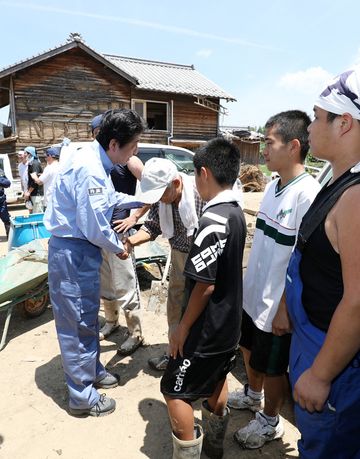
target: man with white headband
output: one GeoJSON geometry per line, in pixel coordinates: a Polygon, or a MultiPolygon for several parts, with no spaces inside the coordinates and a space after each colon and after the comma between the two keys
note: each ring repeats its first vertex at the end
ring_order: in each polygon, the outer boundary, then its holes
{"type": "Polygon", "coordinates": [[[360,241],[359,237],[360,219],[359,205],[360,199],[360,66],[339,75],[321,94],[314,106],[315,119],[308,128],[312,155],[331,162],[334,177],[325,185],[304,217],[300,228],[297,245],[289,264],[286,285],[286,301],[293,328],[290,358],[290,376],[295,402],[296,421],[302,436],[298,444],[300,458],[360,458],[360,241]]]}
{"type": "MultiPolygon", "coordinates": [[[[146,162],[142,174],[140,184],[140,193],[137,198],[148,204],[153,204],[145,222],[138,232],[127,239],[128,249],[154,239],[160,235],[169,240],[171,248],[171,267],[169,278],[167,305],[168,337],[175,330],[181,318],[181,310],[183,294],[185,287],[185,279],[183,275],[184,266],[191,246],[194,231],[198,224],[198,220],[204,203],[201,199],[196,189],[194,178],[179,172],[174,163],[167,159],[159,158],[152,158],[146,162]]],[[[151,358],[148,362],[151,368],[158,371],[165,371],[170,357],[167,353],[151,358]]]]}

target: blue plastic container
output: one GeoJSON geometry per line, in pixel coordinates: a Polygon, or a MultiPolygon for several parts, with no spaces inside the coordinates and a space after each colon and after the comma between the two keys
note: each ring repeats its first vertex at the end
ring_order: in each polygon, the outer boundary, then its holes
{"type": "Polygon", "coordinates": [[[43,223],[43,212],[38,214],[31,214],[27,216],[18,216],[10,218],[9,248],[9,250],[18,247],[27,243],[35,239],[50,238],[51,234],[48,232],[43,223]]]}

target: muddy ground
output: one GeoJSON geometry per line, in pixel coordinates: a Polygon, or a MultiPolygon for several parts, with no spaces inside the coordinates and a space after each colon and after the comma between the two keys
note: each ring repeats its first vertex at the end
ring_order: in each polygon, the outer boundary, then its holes
{"type": "MultiPolygon", "coordinates": [[[[147,344],[130,357],[119,357],[115,351],[124,338],[125,322],[123,316],[120,329],[107,340],[101,343],[101,360],[110,370],[119,373],[121,377],[120,385],[107,393],[117,401],[117,410],[112,414],[102,418],[74,418],[67,414],[67,395],[50,304],[43,315],[31,320],[23,318],[17,309],[11,319],[6,348],[0,353],[0,383],[2,403],[0,414],[0,457],[4,459],[45,459],[49,458],[80,459],[106,458],[129,459],[145,458],[156,459],[169,459],[172,453],[171,433],[165,404],[159,390],[161,374],[151,370],[147,364],[147,359],[165,351],[167,336],[165,315],[146,310],[150,292],[151,280],[160,278],[157,268],[153,267],[150,271],[140,270],[139,275],[142,290],[143,326],[147,344]]],[[[290,396],[281,414],[284,418],[286,431],[283,439],[268,444],[261,449],[252,451],[241,450],[232,438],[234,430],[245,425],[254,417],[252,413],[232,410],[230,422],[226,438],[224,459],[283,458],[297,457],[296,442],[299,437],[294,421],[291,400],[290,396]]],[[[231,391],[245,383],[246,379],[241,357],[237,356],[238,364],[228,379],[231,391]]],[[[247,193],[244,207],[251,209],[257,208],[262,193],[247,193]]],[[[0,254],[6,254],[6,245],[2,226],[0,231],[0,254]]],[[[195,416],[200,420],[200,403],[195,403],[195,416]]],[[[5,313],[0,311],[0,331],[4,325],[5,313]]],[[[12,215],[25,213],[24,209],[11,209],[12,215]]],[[[247,223],[253,227],[254,217],[247,214],[247,223]]]]}

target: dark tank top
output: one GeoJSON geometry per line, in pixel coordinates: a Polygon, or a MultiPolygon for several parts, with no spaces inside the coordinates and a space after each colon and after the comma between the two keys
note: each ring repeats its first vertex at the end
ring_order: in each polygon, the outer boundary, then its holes
{"type": "Polygon", "coordinates": [[[300,265],[300,273],[304,286],[302,298],[303,305],[311,323],[322,330],[327,331],[329,326],[334,312],[342,298],[343,294],[343,283],[340,256],[334,250],[325,232],[325,218],[321,223],[314,231],[305,245],[300,265]]]}
{"type": "Polygon", "coordinates": [[[334,313],[343,296],[344,290],[340,257],[333,248],[325,232],[325,223],[327,215],[344,191],[351,186],[360,183],[360,173],[353,173],[350,169],[331,184],[322,188],[305,215],[300,226],[297,243],[297,247],[302,253],[299,269],[303,284],[302,301],[305,310],[311,323],[322,330],[327,331],[334,313]]]}
{"type": "MultiPolygon", "coordinates": [[[[111,177],[114,187],[117,192],[121,192],[130,195],[135,195],[137,179],[130,171],[126,165],[115,164],[110,173],[111,177]]],[[[130,210],[121,210],[115,206],[112,218],[112,222],[116,220],[121,219],[127,218],[130,214],[130,210]]]]}

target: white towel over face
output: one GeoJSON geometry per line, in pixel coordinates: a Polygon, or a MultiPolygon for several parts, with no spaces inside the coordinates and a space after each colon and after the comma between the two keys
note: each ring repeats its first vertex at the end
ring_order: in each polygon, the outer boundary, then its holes
{"type": "MultiPolygon", "coordinates": [[[[198,220],[195,204],[194,190],[195,184],[194,179],[195,178],[179,172],[182,182],[182,195],[179,204],[179,212],[181,220],[187,231],[187,236],[192,236],[195,228],[197,228],[198,220]]],[[[172,204],[167,204],[160,202],[159,205],[159,217],[163,238],[171,239],[174,235],[174,226],[172,210],[172,204]]]]}
{"type": "Polygon", "coordinates": [[[327,87],[321,94],[315,103],[315,105],[329,112],[340,115],[348,112],[354,118],[360,120],[360,66],[357,66],[335,77],[327,87]]]}

